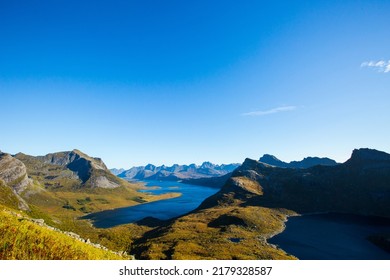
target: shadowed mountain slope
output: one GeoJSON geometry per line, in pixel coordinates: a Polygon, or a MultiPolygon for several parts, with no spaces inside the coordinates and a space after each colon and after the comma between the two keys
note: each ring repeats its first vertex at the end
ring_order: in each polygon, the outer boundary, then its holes
{"type": "Polygon", "coordinates": [[[289,163],[280,160],[274,156],[273,155],[265,154],[259,160],[259,161],[273,166],[285,168],[301,168],[303,169],[312,167],[318,165],[329,166],[333,166],[338,164],[337,162],[331,159],[327,158],[311,157],[307,157],[305,158],[301,161],[292,161],[289,163]]]}
{"type": "Polygon", "coordinates": [[[200,208],[223,204],[233,199],[243,200],[248,205],[260,205],[268,207],[281,207],[293,210],[301,213],[329,211],[382,216],[390,217],[390,154],[370,149],[353,150],[351,158],[343,164],[332,166],[316,166],[306,169],[280,168],[272,166],[250,159],[246,159],[243,165],[234,172],[231,178],[220,191],[203,202],[200,208]],[[261,196],[257,195],[261,192],[261,196]]]}
{"type": "Polygon", "coordinates": [[[286,217],[299,213],[320,212],[339,212],[390,217],[390,154],[370,149],[354,150],[350,159],[343,164],[332,166],[324,166],[318,165],[307,169],[283,168],[248,159],[233,173],[219,192],[208,198],[195,210],[188,214],[163,224],[134,242],[131,252],[141,259],[288,259],[293,257],[267,243],[267,239],[283,230],[286,217]]]}

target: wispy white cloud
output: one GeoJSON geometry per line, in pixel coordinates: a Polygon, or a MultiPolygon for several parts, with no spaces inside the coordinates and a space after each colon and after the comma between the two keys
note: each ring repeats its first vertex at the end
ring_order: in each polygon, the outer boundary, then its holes
{"type": "Polygon", "coordinates": [[[366,61],[361,64],[361,68],[366,67],[375,69],[379,72],[386,73],[390,73],[390,60],[386,61],[387,60],[381,60],[377,61],[366,61]]]}
{"type": "Polygon", "coordinates": [[[241,114],[244,116],[261,116],[283,112],[296,110],[298,108],[295,106],[281,106],[283,107],[278,107],[263,111],[255,111],[241,114]]]}

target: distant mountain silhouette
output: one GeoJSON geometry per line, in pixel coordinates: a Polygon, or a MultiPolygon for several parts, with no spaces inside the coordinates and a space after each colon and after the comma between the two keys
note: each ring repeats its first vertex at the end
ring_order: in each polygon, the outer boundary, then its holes
{"type": "Polygon", "coordinates": [[[195,179],[211,178],[223,176],[235,170],[241,164],[227,164],[217,165],[210,162],[204,162],[199,166],[194,164],[186,165],[181,165],[175,164],[171,166],[157,166],[150,164],[144,166],[138,167],[134,167],[119,174],[116,176],[127,179],[142,180],[153,180],[176,181],[195,179]]]}
{"type": "Polygon", "coordinates": [[[327,158],[311,157],[307,157],[305,158],[301,161],[292,161],[289,163],[280,160],[274,156],[273,155],[265,154],[259,160],[259,161],[273,166],[285,168],[301,168],[303,169],[312,167],[317,165],[332,166],[339,164],[335,161],[331,159],[327,158]]]}

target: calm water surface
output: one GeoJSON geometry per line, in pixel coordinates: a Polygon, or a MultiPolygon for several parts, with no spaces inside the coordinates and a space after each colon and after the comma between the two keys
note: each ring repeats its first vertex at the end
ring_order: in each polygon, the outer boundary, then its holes
{"type": "Polygon", "coordinates": [[[312,260],[371,260],[390,259],[390,254],[367,240],[368,236],[380,233],[390,233],[390,219],[343,214],[336,214],[323,214],[307,215],[296,217],[290,217],[286,225],[286,229],[280,234],[268,240],[269,243],[278,245],[283,250],[301,259],[312,260]]]}
{"type": "Polygon", "coordinates": [[[152,189],[144,190],[142,191],[154,194],[159,194],[173,192],[182,194],[180,197],[153,202],[130,207],[122,208],[93,213],[83,217],[91,220],[95,227],[103,228],[107,228],[122,224],[131,223],[135,222],[147,217],[152,217],[165,220],[185,214],[193,210],[199,206],[203,200],[217,192],[220,189],[202,186],[183,184],[184,183],[161,181],[148,181],[145,186],[158,186],[158,189],[152,189]]]}

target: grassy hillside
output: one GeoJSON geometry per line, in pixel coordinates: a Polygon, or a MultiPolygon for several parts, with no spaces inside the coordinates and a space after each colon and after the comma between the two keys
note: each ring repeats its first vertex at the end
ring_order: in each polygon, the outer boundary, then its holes
{"type": "Polygon", "coordinates": [[[0,210],[0,259],[7,260],[89,260],[112,259],[124,259],[124,258],[110,251],[97,248],[59,232],[50,229],[44,226],[35,223],[26,217],[1,207],[0,210]]]}
{"type": "Polygon", "coordinates": [[[18,200],[16,196],[13,192],[11,188],[4,183],[4,182],[0,180],[0,205],[8,206],[8,207],[16,209],[18,208],[18,200]]]}
{"type": "Polygon", "coordinates": [[[109,229],[98,229],[93,227],[88,220],[79,219],[87,213],[128,206],[174,197],[178,195],[173,193],[154,196],[137,191],[144,186],[140,184],[133,184],[116,177],[109,172],[101,159],[97,158],[92,158],[78,151],[54,153],[39,158],[19,153],[14,157],[7,154],[2,154],[2,165],[0,181],[0,206],[9,211],[2,211],[0,217],[0,259],[114,259],[119,257],[97,249],[58,232],[58,230],[65,232],[73,232],[85,239],[89,239],[93,242],[115,251],[128,251],[130,244],[151,228],[143,226],[131,225],[121,226],[109,229]],[[19,179],[22,175],[27,178],[28,182],[23,188],[17,188],[14,178],[19,179]],[[31,219],[43,219],[45,226],[36,225],[31,219]],[[15,213],[23,213],[24,217],[13,216],[11,210],[15,213]],[[20,208],[22,202],[29,206],[20,208]],[[47,226],[54,227],[56,231],[51,230],[47,226]],[[83,176],[88,174],[88,179],[83,176]]]}
{"type": "MultiPolygon", "coordinates": [[[[247,159],[242,166],[234,171],[232,176],[219,192],[208,198],[193,212],[178,218],[147,232],[139,239],[134,242],[130,252],[140,259],[290,259],[294,257],[269,244],[266,240],[283,229],[286,216],[298,213],[329,211],[389,217],[390,213],[390,155],[376,150],[361,149],[354,151],[352,157],[346,163],[334,166],[317,166],[307,169],[278,168],[253,160],[247,159]]],[[[389,247],[389,238],[385,235],[370,237],[373,242],[385,248],[389,247]]]]}
{"type": "Polygon", "coordinates": [[[141,238],[135,241],[132,245],[131,254],[135,255],[137,259],[171,259],[182,260],[211,259],[234,260],[275,259],[295,259],[295,257],[291,256],[267,243],[266,239],[272,235],[283,230],[286,216],[294,213],[277,209],[272,209],[257,207],[223,206],[225,207],[214,207],[198,211],[179,218],[164,226],[159,227],[147,233],[141,238]]]}
{"type": "Polygon", "coordinates": [[[146,233],[132,244],[131,254],[135,255],[137,259],[220,259],[233,260],[238,259],[242,260],[265,259],[294,259],[296,258],[267,243],[267,239],[284,229],[284,223],[288,215],[295,215],[295,212],[279,208],[270,209],[259,205],[250,205],[246,203],[253,197],[262,196],[263,192],[260,185],[244,177],[233,178],[236,187],[229,188],[225,186],[220,192],[221,196],[212,196],[207,207],[199,208],[188,214],[171,221],[146,233]]]}

